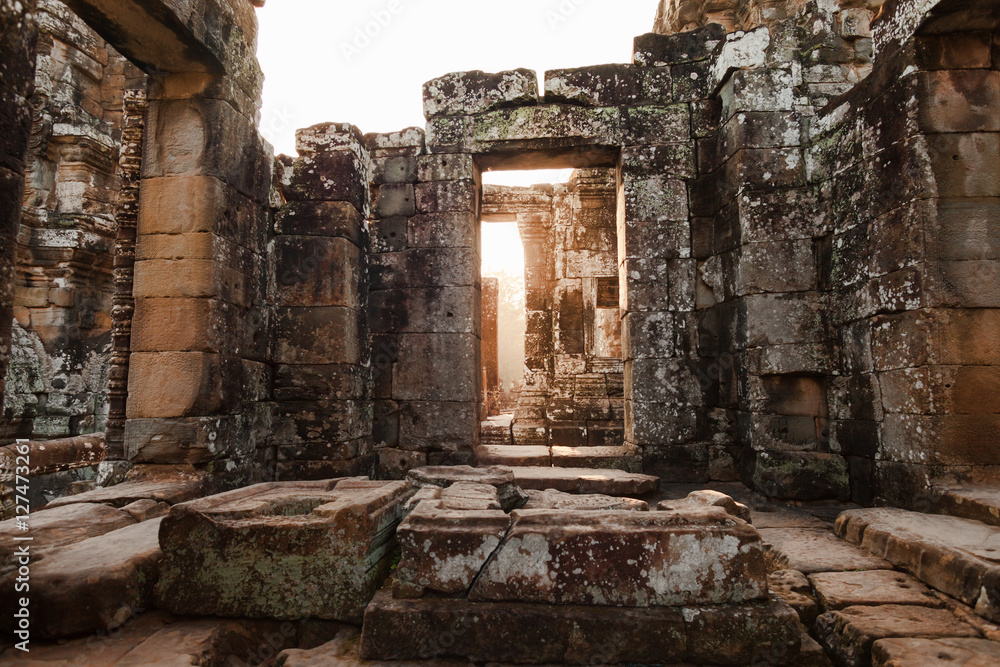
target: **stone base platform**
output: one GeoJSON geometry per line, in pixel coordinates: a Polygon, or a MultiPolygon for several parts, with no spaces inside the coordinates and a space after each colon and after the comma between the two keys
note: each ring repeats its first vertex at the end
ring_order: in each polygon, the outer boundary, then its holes
{"type": "Polygon", "coordinates": [[[801,646],[800,624],[794,609],[779,601],[769,601],[744,605],[666,608],[624,608],[572,605],[550,605],[510,602],[475,602],[453,599],[399,600],[385,589],[377,595],[366,611],[362,635],[361,657],[366,660],[398,660],[421,661],[455,659],[492,663],[585,665],[635,663],[647,664],[798,665],[801,646]]]}
{"type": "Polygon", "coordinates": [[[357,479],[261,484],[173,507],[159,530],[163,556],[156,591],[156,607],[178,614],[289,620],[308,618],[360,622],[365,605],[388,574],[395,542],[395,531],[415,490],[406,481],[384,482],[357,479]]]}

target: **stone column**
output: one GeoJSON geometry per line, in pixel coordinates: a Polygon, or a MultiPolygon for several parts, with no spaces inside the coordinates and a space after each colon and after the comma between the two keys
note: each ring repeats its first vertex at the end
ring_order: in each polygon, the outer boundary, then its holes
{"type": "Polygon", "coordinates": [[[257,445],[258,427],[267,427],[266,404],[270,382],[266,358],[267,330],[265,260],[273,153],[256,131],[260,81],[259,72],[253,80],[197,74],[173,74],[151,82],[142,177],[134,282],[135,312],[132,330],[125,446],[127,455],[132,462],[166,464],[234,461],[231,471],[250,458],[257,445]]]}
{"type": "Polygon", "coordinates": [[[109,459],[124,458],[124,441],[127,410],[129,358],[131,346],[131,334],[135,303],[133,296],[136,232],[138,216],[139,193],[147,102],[146,90],[126,91],[124,102],[122,122],[122,138],[119,163],[119,174],[121,181],[116,214],[117,231],[114,252],[114,293],[112,309],[112,346],[108,380],[108,396],[109,410],[106,429],[106,440],[109,459]]]}
{"type": "Polygon", "coordinates": [[[10,352],[13,311],[13,291],[16,242],[20,221],[24,188],[25,166],[24,161],[31,130],[31,110],[28,102],[34,89],[36,32],[33,14],[36,3],[32,0],[0,0],[0,34],[4,38],[0,46],[0,409],[10,352]]]}
{"type": "Polygon", "coordinates": [[[484,383],[485,410],[483,417],[487,416],[493,412],[494,402],[498,400],[500,391],[498,346],[499,338],[498,320],[499,298],[499,278],[483,278],[482,303],[482,357],[484,373],[484,383]]]}
{"type": "Polygon", "coordinates": [[[526,301],[525,370],[524,385],[519,398],[513,433],[516,445],[548,445],[546,412],[549,385],[554,373],[552,309],[553,305],[554,245],[551,210],[534,213],[518,212],[518,227],[525,250],[525,289],[526,301]]]}

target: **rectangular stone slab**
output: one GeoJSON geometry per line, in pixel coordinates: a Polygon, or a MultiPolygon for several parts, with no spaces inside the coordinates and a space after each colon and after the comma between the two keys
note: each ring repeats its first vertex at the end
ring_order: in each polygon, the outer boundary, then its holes
{"type": "Polygon", "coordinates": [[[737,604],[766,598],[768,592],[762,540],[753,527],[727,514],[720,507],[682,512],[520,510],[512,513],[513,526],[495,556],[489,561],[470,593],[470,600],[515,601],[560,604],[587,604],[626,607],[675,606],[691,604],[737,604]]]}
{"type": "Polygon", "coordinates": [[[484,663],[599,665],[631,663],[646,664],[672,664],[683,663],[739,665],[796,665],[800,646],[799,621],[792,608],[774,601],[737,606],[681,608],[622,609],[609,607],[567,605],[555,606],[505,602],[473,602],[449,599],[397,600],[384,590],[377,595],[366,611],[361,642],[362,660],[430,660],[442,657],[484,663]]]}
{"type": "Polygon", "coordinates": [[[164,520],[160,535],[164,558],[156,593],[159,607],[176,613],[236,617],[286,619],[313,618],[350,621],[360,620],[365,606],[388,572],[395,531],[404,514],[406,501],[415,493],[407,482],[375,482],[362,479],[262,484],[176,506],[164,520]]]}
{"type": "Polygon", "coordinates": [[[603,470],[579,468],[512,467],[516,483],[522,488],[541,490],[551,489],[572,493],[624,496],[642,495],[655,491],[659,485],[659,478],[654,476],[626,472],[618,470],[603,470]]]}

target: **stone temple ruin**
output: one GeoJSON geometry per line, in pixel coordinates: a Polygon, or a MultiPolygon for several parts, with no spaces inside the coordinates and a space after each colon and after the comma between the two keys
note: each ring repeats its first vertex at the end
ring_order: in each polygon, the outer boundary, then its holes
{"type": "Polygon", "coordinates": [[[0,522],[0,661],[5,665],[614,665],[820,665],[894,667],[1000,663],[1000,4],[990,0],[660,0],[652,32],[635,38],[633,62],[545,72],[541,93],[535,71],[453,73],[424,85],[425,127],[371,135],[337,122],[299,130],[296,156],[276,156],[257,130],[263,77],[256,60],[256,0],[0,0],[0,322],[0,377],[6,377],[0,456],[5,521],[0,522]],[[512,415],[497,416],[497,287],[481,277],[481,224],[516,221],[525,248],[525,381],[512,415]],[[519,188],[482,185],[485,170],[574,168],[570,183],[519,188]]]}

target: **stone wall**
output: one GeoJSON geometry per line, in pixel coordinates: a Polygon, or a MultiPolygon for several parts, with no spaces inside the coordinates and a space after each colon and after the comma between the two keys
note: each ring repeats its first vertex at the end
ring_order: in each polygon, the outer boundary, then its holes
{"type": "Polygon", "coordinates": [[[5,401],[4,437],[54,438],[102,430],[107,411],[106,380],[110,338],[114,212],[119,185],[117,172],[124,90],[145,87],[145,77],[58,0],[41,0],[36,15],[39,31],[34,96],[31,100],[33,123],[27,158],[27,177],[18,251],[14,299],[15,333],[5,401]]]}
{"type": "Polygon", "coordinates": [[[874,40],[867,21],[847,21],[844,11],[812,10],[775,21],[753,32],[731,34],[712,62],[708,76],[739,66],[719,88],[715,101],[719,131],[704,126],[699,146],[700,178],[693,191],[695,255],[699,258],[699,345],[716,360],[703,382],[720,424],[736,422],[715,437],[736,443],[744,481],[769,496],[804,500],[834,498],[905,504],[930,482],[992,478],[997,473],[996,408],[988,401],[961,398],[993,384],[995,360],[987,349],[997,330],[991,319],[996,274],[988,221],[995,216],[995,135],[989,133],[997,121],[993,62],[986,53],[990,30],[928,35],[890,41],[891,12],[875,24],[874,40]],[[838,45],[851,36],[878,54],[873,67],[859,68],[838,45]],[[824,48],[790,49],[795,44],[814,44],[818,36],[824,48]],[[857,87],[850,82],[872,71],[857,87]]]}

